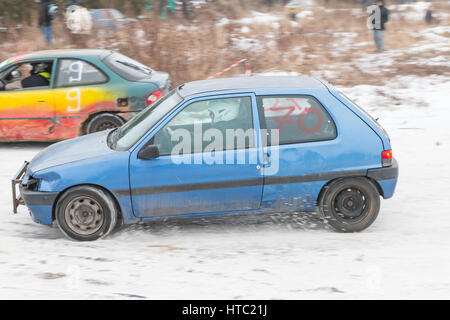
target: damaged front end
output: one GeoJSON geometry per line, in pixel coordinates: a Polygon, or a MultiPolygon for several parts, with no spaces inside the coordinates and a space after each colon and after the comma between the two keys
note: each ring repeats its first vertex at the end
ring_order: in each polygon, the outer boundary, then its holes
{"type": "Polygon", "coordinates": [[[53,205],[58,195],[58,192],[39,192],[39,180],[34,178],[28,174],[29,162],[25,162],[20,169],[12,181],[13,212],[17,215],[19,206],[23,205],[28,207],[32,217],[35,222],[46,225],[52,225],[52,211],[53,205]]]}
{"type": "Polygon", "coordinates": [[[23,179],[28,169],[30,163],[26,161],[24,163],[17,173],[12,181],[12,188],[13,206],[13,210],[14,214],[18,214],[18,210],[17,210],[20,205],[25,205],[24,199],[23,198],[19,189],[19,192],[17,192],[17,188],[18,184],[20,188],[24,181],[24,179],[23,179]]]}

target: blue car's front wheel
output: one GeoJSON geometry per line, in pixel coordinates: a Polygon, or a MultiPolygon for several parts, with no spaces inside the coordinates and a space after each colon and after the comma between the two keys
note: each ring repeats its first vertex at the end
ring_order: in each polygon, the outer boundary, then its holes
{"type": "Polygon", "coordinates": [[[118,213],[117,207],[113,198],[108,193],[101,189],[90,186],[80,186],[67,190],[58,201],[55,210],[55,217],[58,225],[61,230],[69,239],[79,241],[94,241],[107,236],[114,228],[116,224],[118,213]]]}

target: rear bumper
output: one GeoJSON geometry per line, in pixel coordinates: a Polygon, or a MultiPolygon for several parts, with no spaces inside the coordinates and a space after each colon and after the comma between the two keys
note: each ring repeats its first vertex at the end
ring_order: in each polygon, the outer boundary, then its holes
{"type": "Polygon", "coordinates": [[[396,159],[393,160],[393,165],[389,167],[380,168],[378,169],[372,169],[368,170],[368,172],[367,176],[375,180],[380,181],[398,179],[399,175],[399,167],[398,163],[396,159]]]}
{"type": "Polygon", "coordinates": [[[383,198],[388,199],[393,197],[397,184],[399,176],[399,166],[398,161],[394,159],[392,166],[383,168],[376,169],[372,169],[368,170],[367,176],[372,179],[378,182],[381,188],[383,198]]]}

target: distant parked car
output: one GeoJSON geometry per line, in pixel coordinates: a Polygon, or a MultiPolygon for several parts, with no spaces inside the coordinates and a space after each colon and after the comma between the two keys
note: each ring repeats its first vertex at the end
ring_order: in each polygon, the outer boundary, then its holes
{"type": "Polygon", "coordinates": [[[91,11],[91,16],[92,14],[94,28],[107,30],[112,31],[117,31],[121,28],[128,25],[138,22],[138,20],[133,18],[129,18],[125,17],[123,13],[122,13],[116,9],[97,9],[91,11]]]}
{"type": "MultiPolygon", "coordinates": [[[[204,0],[188,0],[187,4],[188,6],[187,7],[188,11],[191,11],[205,7],[208,3],[210,1],[204,0]]],[[[181,1],[176,1],[175,5],[175,9],[178,11],[182,11],[183,9],[183,2],[181,1]]]]}
{"type": "Polygon", "coordinates": [[[293,19],[295,19],[296,18],[298,13],[303,9],[316,6],[316,4],[315,0],[292,0],[285,5],[285,10],[288,15],[293,19]]]}
{"type": "Polygon", "coordinates": [[[134,60],[116,52],[105,50],[55,50],[37,52],[12,58],[0,63],[0,142],[9,141],[54,141],[67,139],[120,126],[139,112],[155,102],[171,90],[170,76],[166,73],[156,71],[134,60]]]}
{"type": "Polygon", "coordinates": [[[208,80],[188,83],[177,88],[150,108],[143,111],[122,127],[54,144],[23,165],[13,180],[14,211],[19,204],[24,204],[30,209],[33,221],[45,225],[51,225],[55,222],[68,238],[80,241],[92,241],[105,237],[119,225],[175,217],[192,217],[239,213],[243,214],[293,212],[317,212],[334,228],[343,232],[359,232],[369,227],[377,218],[380,208],[380,197],[388,199],[394,196],[399,172],[397,163],[393,157],[389,136],[375,120],[330,85],[317,79],[302,76],[298,77],[256,77],[208,80]],[[16,194],[16,184],[20,184],[20,196],[16,194]]]}

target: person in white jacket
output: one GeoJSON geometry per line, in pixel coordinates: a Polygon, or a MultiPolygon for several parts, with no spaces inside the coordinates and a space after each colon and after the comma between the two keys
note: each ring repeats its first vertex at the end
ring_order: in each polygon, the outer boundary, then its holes
{"type": "Polygon", "coordinates": [[[82,6],[78,5],[72,5],[67,8],[65,16],[67,28],[74,34],[90,34],[92,30],[93,24],[93,20],[91,14],[88,9],[82,6]]]}

